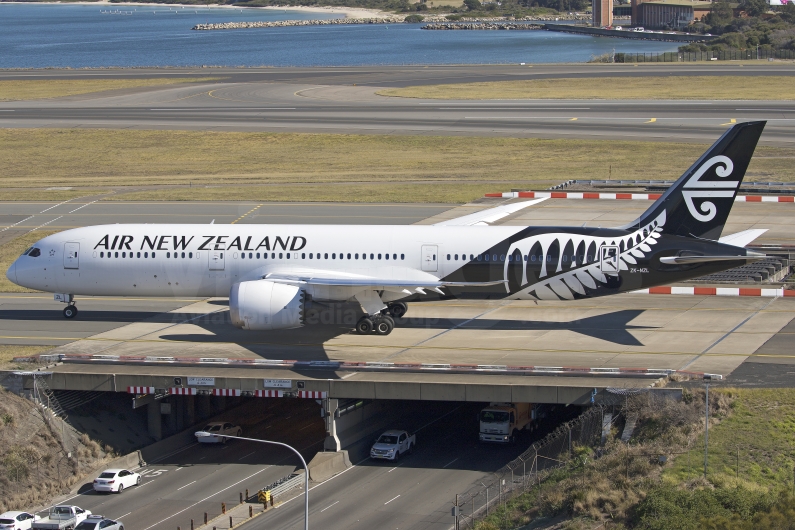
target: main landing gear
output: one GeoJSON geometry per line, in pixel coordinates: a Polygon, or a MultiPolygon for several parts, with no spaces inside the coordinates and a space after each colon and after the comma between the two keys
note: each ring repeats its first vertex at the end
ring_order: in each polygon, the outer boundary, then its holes
{"type": "Polygon", "coordinates": [[[74,318],[78,315],[78,310],[73,301],[72,303],[68,304],[63,310],[63,314],[65,318],[70,319],[74,318]]]}
{"type": "Polygon", "coordinates": [[[390,304],[386,310],[374,315],[366,315],[359,320],[356,325],[356,333],[364,335],[373,333],[377,335],[385,336],[390,334],[395,326],[394,318],[401,318],[407,312],[407,305],[401,302],[390,304]]]}

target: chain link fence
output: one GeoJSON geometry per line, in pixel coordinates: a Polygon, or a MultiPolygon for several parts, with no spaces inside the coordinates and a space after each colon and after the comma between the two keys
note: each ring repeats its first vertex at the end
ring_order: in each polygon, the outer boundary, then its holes
{"type": "Polygon", "coordinates": [[[570,461],[575,445],[584,446],[595,446],[601,443],[604,424],[607,418],[604,407],[597,406],[589,409],[572,421],[562,424],[553,432],[534,444],[520,456],[466,492],[457,496],[453,511],[456,529],[474,528],[476,522],[482,519],[504,503],[540,484],[555,470],[560,468],[570,461]]]}
{"type": "Polygon", "coordinates": [[[795,59],[795,50],[773,50],[760,48],[758,49],[715,51],[681,52],[646,53],[613,53],[613,63],[681,62],[740,60],[795,59]]]}

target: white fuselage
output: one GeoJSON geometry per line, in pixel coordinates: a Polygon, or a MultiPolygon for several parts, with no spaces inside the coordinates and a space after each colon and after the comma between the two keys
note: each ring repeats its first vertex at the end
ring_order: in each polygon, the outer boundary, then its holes
{"type": "MultiPolygon", "coordinates": [[[[37,256],[22,255],[7,272],[11,281],[26,287],[50,292],[83,295],[204,297],[227,296],[233,283],[261,278],[270,273],[295,274],[319,272],[338,276],[425,281],[441,278],[464,266],[469,258],[480,254],[524,228],[519,226],[357,226],[323,225],[102,225],[69,230],[44,238],[36,243],[37,256]]],[[[328,292],[328,299],[339,298],[328,292]]]]}

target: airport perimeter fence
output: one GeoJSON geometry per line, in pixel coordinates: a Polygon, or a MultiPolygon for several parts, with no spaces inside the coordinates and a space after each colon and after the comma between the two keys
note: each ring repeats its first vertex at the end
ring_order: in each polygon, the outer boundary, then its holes
{"type": "Polygon", "coordinates": [[[481,520],[510,500],[540,484],[553,472],[571,461],[575,445],[595,447],[601,443],[604,422],[606,419],[604,406],[594,406],[570,422],[565,423],[541,440],[533,444],[528,450],[485,480],[465,493],[457,495],[452,510],[455,529],[472,529],[481,520]]]}
{"type": "Polygon", "coordinates": [[[749,50],[681,52],[645,53],[614,53],[614,63],[648,63],[671,62],[682,62],[742,60],[795,59],[795,50],[747,49],[749,50]]]}

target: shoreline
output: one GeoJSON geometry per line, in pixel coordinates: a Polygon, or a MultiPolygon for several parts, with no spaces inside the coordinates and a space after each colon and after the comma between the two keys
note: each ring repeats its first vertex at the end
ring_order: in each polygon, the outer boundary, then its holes
{"type": "Polygon", "coordinates": [[[99,0],[95,2],[61,2],[57,1],[51,2],[4,2],[0,4],[31,5],[60,5],[113,6],[173,7],[180,7],[196,9],[212,8],[236,10],[250,10],[291,11],[309,13],[339,14],[344,18],[390,18],[398,15],[376,9],[347,7],[321,6],[236,6],[221,4],[207,4],[199,6],[194,4],[165,3],[129,2],[111,2],[107,0],[99,0]]]}

